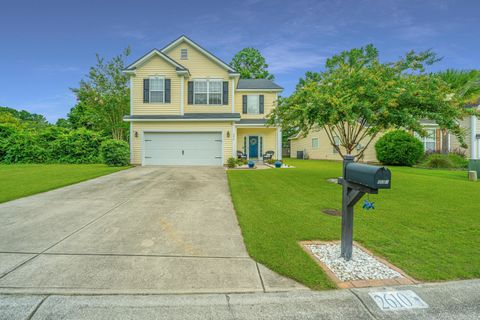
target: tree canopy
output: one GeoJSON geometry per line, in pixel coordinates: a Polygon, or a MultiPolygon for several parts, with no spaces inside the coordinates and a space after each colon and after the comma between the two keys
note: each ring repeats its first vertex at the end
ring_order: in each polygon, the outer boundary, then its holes
{"type": "Polygon", "coordinates": [[[123,120],[123,116],[129,113],[129,98],[128,77],[122,71],[125,67],[125,59],[130,55],[130,49],[126,48],[123,53],[114,57],[108,61],[98,55],[96,57],[97,61],[95,66],[91,67],[86,79],[80,81],[79,88],[71,89],[77,96],[78,103],[70,112],[68,116],[69,121],[74,128],[83,127],[104,132],[119,140],[127,140],[128,126],[123,120]]]}
{"type": "Polygon", "coordinates": [[[255,49],[256,48],[247,47],[238,52],[233,58],[230,64],[232,67],[240,73],[240,78],[245,79],[266,79],[273,80],[274,76],[268,72],[268,65],[259,50],[255,49]]]}
{"type": "Polygon", "coordinates": [[[307,73],[306,78],[301,80],[295,91],[290,97],[279,100],[279,106],[270,115],[270,123],[280,123],[283,128],[298,128],[305,136],[313,128],[324,129],[331,143],[341,155],[353,154],[358,160],[379,132],[394,128],[417,132],[423,135],[426,133],[420,122],[426,119],[435,121],[441,128],[447,129],[458,137],[461,143],[464,143],[463,133],[457,121],[470,111],[463,108],[463,100],[441,76],[426,72],[426,67],[433,64],[439,60],[433,51],[426,51],[418,53],[411,51],[397,61],[381,63],[378,51],[372,44],[367,46],[342,52],[326,60],[325,71],[317,73],[307,73]]]}

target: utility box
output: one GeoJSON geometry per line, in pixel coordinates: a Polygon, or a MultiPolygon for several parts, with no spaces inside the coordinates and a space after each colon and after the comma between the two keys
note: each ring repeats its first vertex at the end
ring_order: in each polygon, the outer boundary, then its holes
{"type": "Polygon", "coordinates": [[[304,152],[302,151],[297,151],[297,157],[295,158],[300,159],[304,159],[304,152]]]}
{"type": "Polygon", "coordinates": [[[477,176],[480,177],[480,159],[471,159],[469,160],[468,171],[475,171],[477,172],[477,176]]]}
{"type": "Polygon", "coordinates": [[[351,163],[346,164],[345,168],[344,179],[347,181],[362,185],[374,189],[390,189],[391,185],[391,174],[390,170],[384,167],[355,163],[351,162],[351,163]]]}

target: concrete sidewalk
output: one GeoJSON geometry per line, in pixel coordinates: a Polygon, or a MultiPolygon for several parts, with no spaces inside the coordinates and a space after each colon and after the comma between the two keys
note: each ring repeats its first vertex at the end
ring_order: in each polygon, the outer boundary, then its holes
{"type": "Polygon", "coordinates": [[[0,296],[0,319],[176,319],[452,319],[459,320],[480,318],[480,280],[473,280],[423,285],[326,291],[320,292],[304,291],[276,293],[166,295],[116,295],[82,296],[6,295],[0,296]],[[369,295],[370,291],[412,290],[428,304],[429,308],[400,311],[381,311],[369,295]]]}

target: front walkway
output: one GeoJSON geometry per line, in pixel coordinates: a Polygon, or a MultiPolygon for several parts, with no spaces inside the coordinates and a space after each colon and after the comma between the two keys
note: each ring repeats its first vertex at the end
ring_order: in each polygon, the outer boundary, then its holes
{"type": "Polygon", "coordinates": [[[60,189],[0,204],[0,293],[44,293],[48,294],[95,293],[119,294],[140,293],[178,293],[261,292],[306,289],[294,281],[281,277],[249,258],[244,245],[231,200],[224,169],[217,167],[138,167],[60,189]]]}

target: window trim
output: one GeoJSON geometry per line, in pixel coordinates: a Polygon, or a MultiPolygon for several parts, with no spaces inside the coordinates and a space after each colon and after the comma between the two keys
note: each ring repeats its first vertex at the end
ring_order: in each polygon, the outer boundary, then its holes
{"type": "Polygon", "coordinates": [[[149,103],[158,104],[165,104],[165,76],[149,76],[149,103]],[[161,79],[163,82],[163,90],[152,90],[152,79],[161,79]],[[163,92],[162,97],[163,97],[162,102],[152,102],[151,95],[151,93],[152,91],[157,92],[163,92]]]}
{"type": "MultiPolygon", "coordinates": [[[[209,79],[201,78],[199,79],[193,79],[193,105],[206,105],[219,106],[223,106],[223,82],[224,80],[219,78],[215,78],[209,79]],[[196,82],[206,82],[206,92],[207,96],[206,103],[196,103],[196,82]],[[216,92],[213,94],[220,94],[220,102],[217,104],[210,103],[210,82],[220,82],[220,92],[216,92]]],[[[205,94],[205,92],[198,92],[201,94],[205,94]]]]}
{"type": "Polygon", "coordinates": [[[253,95],[246,95],[247,97],[247,110],[246,114],[258,115],[262,114],[260,112],[260,94],[257,95],[255,94],[253,95]],[[257,113],[250,113],[248,110],[248,103],[249,97],[253,97],[253,96],[257,97],[257,103],[258,101],[257,109],[257,113]]]}
{"type": "Polygon", "coordinates": [[[311,146],[312,150],[318,150],[319,148],[319,141],[318,137],[312,137],[311,140],[311,146]],[[316,140],[316,146],[314,146],[314,140],[316,140]]]}

